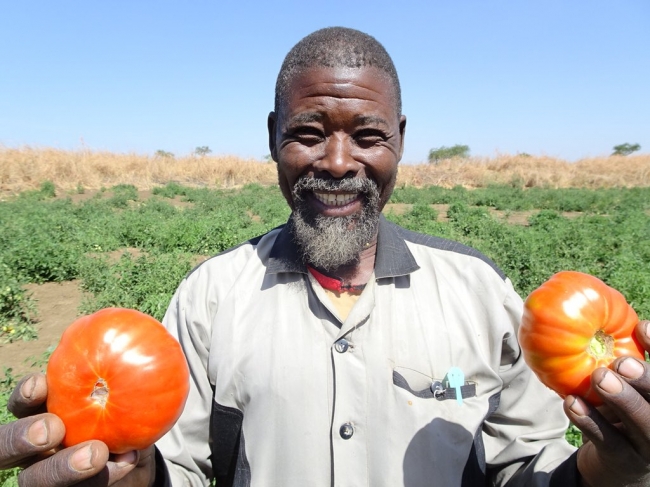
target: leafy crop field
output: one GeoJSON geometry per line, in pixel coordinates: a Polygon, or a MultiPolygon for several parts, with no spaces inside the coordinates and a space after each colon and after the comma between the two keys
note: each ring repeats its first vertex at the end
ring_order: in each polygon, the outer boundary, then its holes
{"type": "MultiPolygon", "coordinates": [[[[285,222],[289,210],[277,188],[251,184],[236,190],[194,188],[171,183],[153,190],[151,196],[142,201],[135,186],[119,185],[79,202],[56,196],[50,183],[44,183],[39,190],[25,191],[16,198],[0,203],[0,261],[2,337],[29,337],[34,333],[26,328],[30,318],[30,301],[21,288],[26,283],[78,280],[89,297],[80,311],[85,313],[110,305],[135,307],[160,319],[176,285],[201,256],[212,255],[285,222]]],[[[650,188],[611,189],[521,189],[506,185],[469,190],[459,187],[397,188],[385,212],[386,217],[410,229],[457,240],[475,247],[490,257],[509,275],[518,291],[524,296],[557,270],[572,269],[595,274],[624,293],[640,315],[650,318],[650,188]],[[501,215],[524,211],[529,215],[524,225],[513,225],[493,214],[498,209],[501,215]],[[434,205],[447,205],[445,221],[440,220],[434,205]]]]}
{"type": "MultiPolygon", "coordinates": [[[[107,306],[133,307],[161,319],[178,282],[197,262],[285,222],[289,211],[276,185],[245,184],[235,189],[218,189],[171,183],[153,187],[145,198],[136,186],[124,183],[90,192],[81,186],[66,192],[49,180],[32,189],[19,191],[0,202],[0,342],[38,339],[35,304],[25,286],[37,283],[75,281],[85,293],[78,313],[89,313],[107,306]]],[[[512,182],[475,188],[399,185],[384,213],[389,219],[412,230],[453,239],[471,245],[492,258],[507,274],[523,297],[554,273],[568,268],[596,275],[622,292],[643,319],[650,319],[650,186],[586,188],[526,187],[512,182]],[[508,217],[519,214],[516,224],[508,217]]],[[[4,364],[4,378],[0,379],[0,424],[10,420],[3,407],[15,382],[11,364],[4,364]]],[[[572,429],[566,434],[575,444],[581,440],[572,429]]],[[[11,480],[13,474],[0,472],[0,483],[11,480]]]]}

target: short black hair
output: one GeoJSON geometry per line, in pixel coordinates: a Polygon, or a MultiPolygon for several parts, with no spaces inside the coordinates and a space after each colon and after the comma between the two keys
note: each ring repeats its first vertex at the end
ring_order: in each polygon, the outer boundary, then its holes
{"type": "Polygon", "coordinates": [[[328,27],[316,31],[303,38],[289,51],[284,60],[277,78],[275,90],[275,113],[281,108],[281,101],[285,99],[291,82],[294,77],[306,69],[319,66],[330,67],[347,67],[356,68],[372,66],[386,73],[394,89],[397,115],[401,115],[401,91],[398,76],[393,61],[383,45],[370,35],[354,29],[342,27],[328,27]]]}

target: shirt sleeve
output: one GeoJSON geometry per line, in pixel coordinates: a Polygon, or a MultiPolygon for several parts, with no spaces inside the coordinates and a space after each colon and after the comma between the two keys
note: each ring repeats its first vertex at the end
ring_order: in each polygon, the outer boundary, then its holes
{"type": "Polygon", "coordinates": [[[569,422],[562,408],[562,399],[554,392],[541,383],[524,361],[517,339],[517,333],[523,309],[521,299],[512,289],[505,299],[504,306],[512,324],[511,329],[503,338],[500,370],[503,386],[498,407],[485,421],[483,436],[486,452],[486,458],[491,485],[513,487],[549,487],[555,485],[570,487],[579,485],[573,454],[576,450],[564,438],[569,422]]]}
{"type": "MultiPolygon", "coordinates": [[[[213,398],[213,391],[209,380],[207,368],[210,338],[210,325],[211,321],[208,300],[202,299],[205,295],[197,284],[195,275],[193,286],[186,279],[182,282],[172,299],[163,321],[169,332],[179,340],[186,357],[190,371],[190,391],[183,413],[173,428],[155,444],[164,459],[166,469],[157,469],[156,485],[167,486],[207,486],[212,475],[212,468],[210,460],[209,435],[210,416],[213,398]]],[[[161,458],[158,454],[157,461],[161,458]]]]}

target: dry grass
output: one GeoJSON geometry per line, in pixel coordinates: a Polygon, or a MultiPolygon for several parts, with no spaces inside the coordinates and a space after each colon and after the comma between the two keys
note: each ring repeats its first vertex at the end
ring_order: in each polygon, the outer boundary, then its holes
{"type": "MultiPolygon", "coordinates": [[[[187,185],[220,188],[231,188],[254,182],[271,186],[277,183],[275,163],[247,160],[232,156],[218,156],[171,158],[133,154],[122,154],[87,150],[67,151],[48,148],[8,148],[0,146],[0,193],[11,194],[39,187],[42,182],[51,180],[60,191],[73,191],[80,187],[92,190],[122,184],[134,184],[138,189],[146,190],[172,181],[187,185]]],[[[397,185],[416,186],[437,185],[447,187],[458,185],[473,188],[497,183],[518,185],[524,187],[544,186],[551,187],[617,187],[650,186],[650,155],[638,155],[584,159],[574,163],[548,157],[500,155],[494,158],[477,158],[449,160],[438,164],[400,165],[397,185]]]]}
{"type": "Polygon", "coordinates": [[[25,190],[38,188],[43,181],[52,181],[58,189],[67,191],[82,187],[86,189],[98,189],[119,184],[132,184],[143,190],[162,185],[172,181],[188,185],[226,188],[239,186],[254,181],[263,184],[275,184],[277,180],[274,164],[228,156],[185,157],[181,158],[151,156],[136,154],[124,154],[86,150],[69,151],[47,148],[34,148],[30,147],[12,148],[0,147],[0,191],[13,193],[25,190]]]}
{"type": "Polygon", "coordinates": [[[436,164],[428,164],[413,166],[401,165],[399,175],[399,184],[419,186],[437,185],[445,187],[460,185],[470,188],[482,187],[492,184],[513,184],[523,187],[549,187],[553,188],[584,187],[588,188],[650,186],[650,155],[606,157],[583,159],[573,163],[550,157],[500,155],[494,158],[477,158],[446,160],[436,164]]]}

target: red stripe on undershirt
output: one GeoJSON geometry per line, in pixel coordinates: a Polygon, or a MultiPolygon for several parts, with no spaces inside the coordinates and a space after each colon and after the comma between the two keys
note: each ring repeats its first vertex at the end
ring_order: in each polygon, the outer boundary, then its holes
{"type": "Polygon", "coordinates": [[[323,288],[331,291],[335,291],[340,293],[342,290],[342,281],[339,279],[330,277],[323,274],[318,271],[312,267],[308,266],[308,270],[312,275],[319,283],[323,288]]]}
{"type": "Polygon", "coordinates": [[[344,284],[341,279],[325,275],[313,268],[307,265],[308,270],[321,286],[325,289],[340,293],[344,292],[354,294],[360,294],[365,287],[365,284],[359,285],[344,284]]]}

